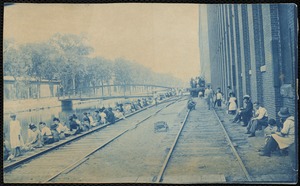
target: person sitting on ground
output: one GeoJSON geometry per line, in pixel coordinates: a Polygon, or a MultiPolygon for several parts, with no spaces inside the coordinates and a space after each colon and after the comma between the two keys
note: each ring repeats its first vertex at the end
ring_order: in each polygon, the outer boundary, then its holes
{"type": "Polygon", "coordinates": [[[86,111],[85,113],[84,111],[83,115],[84,115],[82,119],[83,120],[82,125],[83,123],[83,130],[86,131],[90,129],[91,128],[90,124],[90,120],[86,111]]]}
{"type": "Polygon", "coordinates": [[[120,112],[124,114],[123,104],[121,102],[118,106],[120,112]]]}
{"type": "Polygon", "coordinates": [[[56,129],[59,134],[59,138],[62,140],[71,135],[71,133],[69,129],[65,124],[66,123],[61,123],[59,119],[60,118],[54,118],[53,121],[55,125],[56,123],[57,127],[56,129]]]}
{"type": "Polygon", "coordinates": [[[119,112],[121,111],[117,108],[115,112],[114,110],[114,114],[117,119],[125,119],[125,117],[122,112],[119,112]]]}
{"type": "Polygon", "coordinates": [[[142,102],[143,107],[149,106],[148,105],[148,103],[146,99],[144,98],[143,97],[142,102]]]}
{"type": "Polygon", "coordinates": [[[53,136],[49,127],[45,125],[47,124],[44,122],[40,122],[39,125],[41,130],[42,142],[43,145],[48,144],[50,144],[54,142],[53,136]]]}
{"type": "Polygon", "coordinates": [[[69,121],[70,131],[72,135],[75,135],[81,133],[82,130],[81,129],[80,125],[76,122],[74,117],[72,116],[69,117],[69,121]]]}
{"type": "Polygon", "coordinates": [[[106,124],[106,116],[107,118],[106,112],[105,114],[103,107],[100,111],[101,123],[102,124],[106,124]]]}
{"type": "Polygon", "coordinates": [[[194,99],[190,98],[188,102],[187,107],[189,110],[195,110],[196,102],[192,100],[194,99]]]}
{"type": "Polygon", "coordinates": [[[97,124],[94,120],[91,114],[90,113],[89,111],[87,114],[87,115],[90,121],[90,125],[91,127],[95,127],[97,124]]]}
{"type": "Polygon", "coordinates": [[[50,127],[51,133],[53,137],[54,142],[58,142],[60,139],[59,133],[58,133],[57,129],[58,125],[56,124],[52,124],[50,127]]]}
{"type": "Polygon", "coordinates": [[[256,111],[255,116],[249,121],[247,126],[247,130],[246,134],[251,134],[247,137],[254,137],[255,135],[255,131],[258,129],[262,128],[262,126],[265,126],[265,128],[268,124],[268,117],[267,110],[263,107],[261,106],[259,102],[255,102],[254,104],[256,111]]]}
{"type": "Polygon", "coordinates": [[[258,154],[261,156],[271,156],[271,152],[275,150],[277,147],[278,146],[280,150],[286,149],[293,144],[294,144],[295,140],[295,125],[294,118],[289,112],[288,108],[286,107],[282,107],[278,113],[278,117],[279,116],[282,123],[283,123],[283,127],[280,132],[275,132],[275,134],[271,134],[271,136],[264,147],[262,152],[258,154]]]}
{"type": "Polygon", "coordinates": [[[10,155],[10,152],[8,148],[7,140],[5,140],[5,136],[4,134],[3,141],[3,159],[4,161],[7,160],[10,155]]]}
{"type": "Polygon", "coordinates": [[[237,106],[237,100],[234,93],[231,93],[230,96],[228,103],[229,103],[228,108],[228,114],[234,115],[236,114],[237,106]]]}
{"type": "Polygon", "coordinates": [[[271,134],[276,134],[274,133],[279,132],[277,125],[275,120],[271,118],[271,119],[268,120],[268,125],[264,130],[264,134],[265,142],[258,150],[259,152],[263,150],[264,147],[267,143],[271,136],[271,134]]]}
{"type": "Polygon", "coordinates": [[[275,120],[271,118],[271,119],[268,120],[268,126],[264,129],[265,143],[266,144],[269,139],[270,139],[271,135],[277,133],[275,132],[279,132],[278,129],[279,129],[277,125],[275,120]]]}
{"type": "Polygon", "coordinates": [[[38,130],[36,125],[34,123],[30,123],[28,127],[28,133],[27,142],[24,146],[24,150],[33,150],[35,148],[39,148],[43,146],[42,143],[42,139],[40,130],[38,130]]]}
{"type": "Polygon", "coordinates": [[[107,116],[107,120],[110,124],[114,124],[115,122],[115,118],[116,120],[114,113],[113,114],[112,109],[110,106],[108,109],[107,116]]]}
{"type": "Polygon", "coordinates": [[[127,103],[129,104],[125,104],[124,109],[124,115],[127,114],[131,113],[131,104],[127,103]]]}
{"type": "Polygon", "coordinates": [[[142,103],[141,105],[141,100],[139,99],[138,98],[137,105],[139,108],[139,109],[143,108],[142,103]]]}
{"type": "Polygon", "coordinates": [[[95,122],[96,126],[101,124],[101,117],[98,110],[96,110],[95,113],[95,119],[96,121],[95,122]]]}
{"type": "Polygon", "coordinates": [[[135,104],[134,103],[133,101],[131,104],[131,112],[134,112],[138,110],[135,104]]]}
{"type": "Polygon", "coordinates": [[[81,132],[85,131],[85,129],[82,123],[78,118],[76,114],[73,114],[73,120],[79,125],[81,132]]]}
{"type": "Polygon", "coordinates": [[[244,102],[246,105],[247,106],[243,109],[241,108],[238,112],[233,121],[233,123],[240,122],[238,121],[243,121],[243,125],[241,125],[245,127],[249,124],[248,123],[252,117],[253,115],[253,105],[252,103],[249,95],[245,95],[243,98],[244,102]]]}

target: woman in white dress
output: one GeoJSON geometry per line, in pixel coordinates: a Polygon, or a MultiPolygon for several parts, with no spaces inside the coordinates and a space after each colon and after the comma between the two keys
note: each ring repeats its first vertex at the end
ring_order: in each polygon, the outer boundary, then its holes
{"type": "Polygon", "coordinates": [[[9,159],[12,159],[13,157],[17,157],[21,155],[21,149],[20,149],[22,145],[21,128],[20,122],[16,119],[16,115],[14,114],[10,115],[11,119],[9,126],[10,126],[10,144],[12,153],[12,157],[9,159]]]}
{"type": "Polygon", "coordinates": [[[237,100],[234,94],[234,93],[231,93],[230,96],[228,103],[229,102],[228,110],[228,114],[230,114],[235,115],[236,114],[237,106],[237,102],[236,104],[237,100]]]}

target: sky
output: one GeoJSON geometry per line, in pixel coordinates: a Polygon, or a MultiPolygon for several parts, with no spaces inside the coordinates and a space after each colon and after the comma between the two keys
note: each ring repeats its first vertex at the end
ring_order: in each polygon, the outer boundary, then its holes
{"type": "Polygon", "coordinates": [[[199,5],[193,4],[127,4],[17,4],[5,7],[4,12],[4,39],[13,39],[17,45],[27,43],[42,42],[47,40],[56,33],[69,34],[84,34],[88,37],[88,42],[94,49],[92,56],[101,56],[108,59],[113,60],[121,57],[143,65],[159,73],[167,73],[186,81],[191,78],[199,75],[200,68],[198,31],[199,17],[199,5]]]}

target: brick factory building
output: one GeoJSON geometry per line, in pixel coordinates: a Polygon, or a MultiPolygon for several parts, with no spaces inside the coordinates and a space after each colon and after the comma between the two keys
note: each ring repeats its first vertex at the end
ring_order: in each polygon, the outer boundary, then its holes
{"type": "Polygon", "coordinates": [[[240,104],[241,104],[243,95],[247,94],[251,96],[253,102],[258,101],[267,109],[270,117],[278,119],[277,113],[282,106],[288,107],[294,116],[297,108],[296,99],[296,87],[297,65],[298,58],[297,49],[297,9],[295,4],[224,4],[215,5],[211,4],[206,6],[207,15],[203,14],[203,4],[199,9],[200,21],[199,32],[203,31],[203,27],[207,24],[207,33],[198,34],[200,38],[199,46],[206,35],[208,35],[209,48],[208,51],[203,51],[204,47],[200,47],[200,61],[201,67],[210,64],[211,80],[212,89],[219,87],[227,96],[227,86],[231,85],[234,91],[240,104]],[[201,16],[207,17],[207,23],[201,21],[201,16]]]}

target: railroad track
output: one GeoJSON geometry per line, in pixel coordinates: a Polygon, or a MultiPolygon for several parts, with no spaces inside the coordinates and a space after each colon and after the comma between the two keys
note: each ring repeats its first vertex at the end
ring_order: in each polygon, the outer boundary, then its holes
{"type": "Polygon", "coordinates": [[[122,125],[115,124],[113,125],[105,125],[97,128],[87,133],[81,135],[55,146],[33,155],[12,165],[4,167],[4,173],[5,171],[4,179],[8,177],[13,174],[21,175],[13,182],[24,182],[24,180],[31,182],[42,182],[44,183],[49,182],[61,174],[69,172],[87,160],[91,154],[101,149],[126,133],[134,129],[139,125],[159,112],[170,105],[180,100],[181,98],[177,99],[172,98],[165,101],[156,107],[152,106],[142,109],[129,116],[132,116],[140,111],[140,115],[144,118],[133,123],[134,118],[125,120],[122,125]],[[154,110],[153,114],[147,115],[142,111],[147,109],[154,110]]]}
{"type": "Polygon", "coordinates": [[[206,107],[202,108],[199,115],[199,110],[192,111],[192,116],[190,117],[190,111],[187,112],[180,129],[166,157],[157,177],[154,177],[152,181],[156,183],[215,183],[231,181],[243,181],[248,182],[252,180],[241,158],[237,152],[220,119],[215,110],[207,112],[206,107]],[[205,119],[200,117],[204,115],[208,116],[209,114],[215,116],[215,119],[209,117],[205,119]],[[185,172],[187,172],[191,175],[186,175],[185,172]]]}

